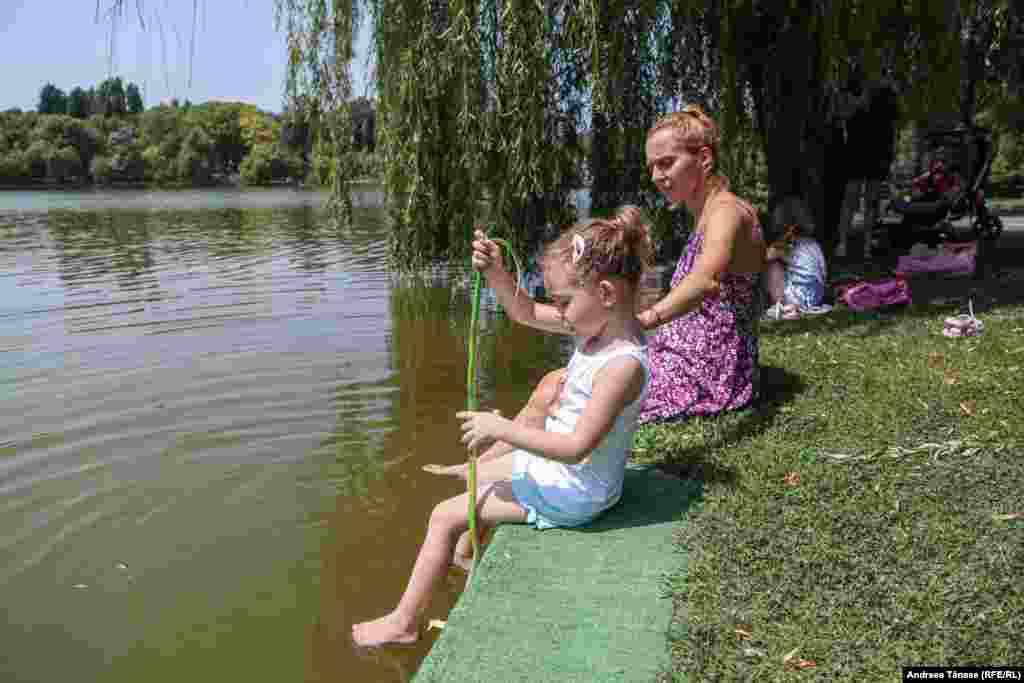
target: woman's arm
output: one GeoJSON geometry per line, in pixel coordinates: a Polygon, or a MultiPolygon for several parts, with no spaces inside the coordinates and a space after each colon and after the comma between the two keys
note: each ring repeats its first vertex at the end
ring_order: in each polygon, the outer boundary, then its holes
{"type": "Polygon", "coordinates": [[[481,272],[485,277],[489,286],[495,290],[498,300],[513,321],[548,332],[567,334],[572,332],[564,325],[557,308],[553,306],[539,303],[519,288],[516,280],[504,267],[500,249],[498,244],[487,238],[483,232],[478,230],[473,245],[472,263],[475,269],[481,272]]]}
{"type": "MultiPolygon", "coordinates": [[[[735,205],[729,204],[717,208],[706,220],[703,246],[690,273],[663,298],[637,317],[646,330],[668,322],[697,308],[705,297],[718,291],[721,276],[728,271],[734,260],[742,231],[749,229],[745,216],[735,205]]],[[[761,252],[759,269],[763,268],[764,258],[763,246],[761,252]]]]}
{"type": "Polygon", "coordinates": [[[495,441],[504,442],[542,457],[575,465],[585,460],[612,428],[621,411],[640,396],[644,381],[644,371],[641,362],[629,356],[610,361],[594,377],[593,393],[571,433],[557,433],[511,421],[493,413],[474,411],[457,412],[457,417],[462,420],[463,441],[470,449],[495,441]]]}

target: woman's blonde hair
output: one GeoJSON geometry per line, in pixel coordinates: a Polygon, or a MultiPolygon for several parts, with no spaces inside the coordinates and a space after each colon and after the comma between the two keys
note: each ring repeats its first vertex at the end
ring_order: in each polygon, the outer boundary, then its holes
{"type": "Polygon", "coordinates": [[[604,276],[621,277],[633,285],[638,284],[645,270],[653,265],[654,250],[650,237],[648,224],[639,208],[631,205],[622,206],[614,217],[589,219],[578,223],[565,230],[548,248],[547,256],[561,259],[574,271],[578,281],[583,282],[604,276]]]}
{"type": "Polygon", "coordinates": [[[678,111],[662,117],[650,128],[647,135],[648,139],[660,130],[671,129],[679,132],[687,148],[693,153],[706,146],[711,150],[712,164],[708,177],[708,185],[715,191],[727,189],[729,184],[728,178],[717,171],[721,138],[718,126],[698,104],[688,104],[678,111]]]}

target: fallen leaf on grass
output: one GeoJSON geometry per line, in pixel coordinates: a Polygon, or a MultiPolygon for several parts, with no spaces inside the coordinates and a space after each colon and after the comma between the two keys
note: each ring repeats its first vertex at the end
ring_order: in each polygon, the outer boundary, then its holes
{"type": "Polygon", "coordinates": [[[933,352],[928,355],[927,360],[929,367],[936,368],[944,364],[945,359],[943,354],[937,352],[933,352]]]}
{"type": "Polygon", "coordinates": [[[791,486],[799,485],[800,481],[800,474],[794,471],[786,474],[784,478],[785,483],[791,486]]]}
{"type": "Polygon", "coordinates": [[[976,406],[975,401],[964,401],[959,404],[959,406],[963,412],[969,416],[973,417],[976,406]]]}
{"type": "Polygon", "coordinates": [[[817,665],[814,660],[808,660],[797,657],[798,648],[796,648],[783,657],[783,665],[797,669],[804,669],[816,667],[817,665]]]}
{"type": "Polygon", "coordinates": [[[944,380],[944,384],[951,386],[956,385],[959,381],[957,377],[952,375],[947,375],[944,380]]]}
{"type": "Polygon", "coordinates": [[[1015,513],[1003,514],[993,514],[992,516],[994,520],[999,521],[1011,521],[1015,520],[1024,519],[1024,512],[1013,512],[1015,513]]]}
{"type": "Polygon", "coordinates": [[[428,624],[428,630],[435,629],[441,630],[445,628],[446,624],[446,620],[435,619],[431,619],[428,624]]]}
{"type": "Polygon", "coordinates": [[[742,628],[735,628],[735,632],[739,637],[744,639],[748,639],[752,638],[752,634],[749,630],[742,628]]]}

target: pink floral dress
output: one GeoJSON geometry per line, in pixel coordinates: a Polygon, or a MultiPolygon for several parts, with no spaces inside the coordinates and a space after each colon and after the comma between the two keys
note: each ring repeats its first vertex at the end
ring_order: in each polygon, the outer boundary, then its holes
{"type": "MultiPolygon", "coordinates": [[[[683,418],[696,415],[710,415],[746,406],[759,396],[758,324],[762,307],[760,275],[736,275],[727,273],[722,279],[719,294],[705,298],[698,309],[661,326],[648,341],[651,375],[649,392],[639,417],[640,423],[683,418]]],[[[691,271],[703,245],[704,230],[695,230],[689,240],[671,281],[673,289],[691,271]]],[[[748,203],[737,199],[738,205],[752,217],[754,237],[760,238],[761,228],[756,212],[748,203]]]]}

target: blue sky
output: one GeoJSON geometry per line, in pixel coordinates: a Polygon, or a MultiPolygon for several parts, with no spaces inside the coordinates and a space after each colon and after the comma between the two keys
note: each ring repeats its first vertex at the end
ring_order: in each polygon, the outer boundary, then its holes
{"type": "MultiPolygon", "coordinates": [[[[0,0],[0,111],[14,107],[34,111],[41,87],[49,81],[66,92],[77,86],[87,88],[115,75],[139,86],[147,108],[174,98],[198,103],[213,100],[242,101],[269,111],[280,112],[285,78],[285,39],[274,27],[274,0],[199,0],[195,23],[194,57],[190,57],[193,21],[192,0],[143,0],[144,29],[140,26],[135,0],[126,0],[127,11],[115,26],[102,17],[97,23],[95,0],[0,0]]],[[[356,95],[365,94],[365,37],[357,42],[357,66],[353,69],[356,95]]],[[[100,0],[105,8],[111,0],[100,0]]]]}

